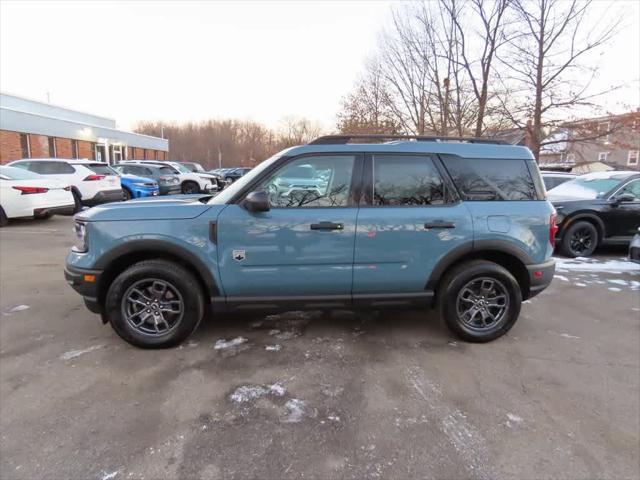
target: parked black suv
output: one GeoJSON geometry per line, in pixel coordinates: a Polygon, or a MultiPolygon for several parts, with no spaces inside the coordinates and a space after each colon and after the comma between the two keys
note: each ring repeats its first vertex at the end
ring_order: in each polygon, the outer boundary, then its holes
{"type": "Polygon", "coordinates": [[[628,245],[640,225],[640,173],[628,171],[611,171],[586,174],[564,183],[548,192],[548,197],[558,212],[557,222],[558,226],[557,244],[561,253],[570,257],[587,256],[591,255],[599,244],[615,244],[628,245]]]}

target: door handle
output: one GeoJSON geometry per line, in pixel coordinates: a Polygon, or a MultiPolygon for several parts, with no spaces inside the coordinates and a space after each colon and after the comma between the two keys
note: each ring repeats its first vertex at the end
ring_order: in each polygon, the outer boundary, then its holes
{"type": "Polygon", "coordinates": [[[450,229],[455,228],[455,223],[451,222],[436,222],[432,223],[425,223],[424,226],[425,229],[450,229]]]}
{"type": "Polygon", "coordinates": [[[343,230],[345,226],[341,223],[325,222],[319,222],[321,223],[311,224],[309,229],[314,230],[343,230]]]}

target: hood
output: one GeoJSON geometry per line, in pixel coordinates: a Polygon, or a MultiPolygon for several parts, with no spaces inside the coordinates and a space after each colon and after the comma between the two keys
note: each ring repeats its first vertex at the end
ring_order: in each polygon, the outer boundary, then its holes
{"type": "Polygon", "coordinates": [[[187,219],[195,218],[213,207],[219,208],[222,206],[213,206],[206,203],[212,195],[198,195],[182,195],[140,198],[124,202],[117,202],[100,205],[81,212],[76,217],[88,221],[119,221],[142,220],[164,220],[187,219]]]}
{"type": "Polygon", "coordinates": [[[218,176],[210,173],[200,172],[193,172],[197,175],[203,178],[207,179],[211,179],[218,178],[218,176]]]}

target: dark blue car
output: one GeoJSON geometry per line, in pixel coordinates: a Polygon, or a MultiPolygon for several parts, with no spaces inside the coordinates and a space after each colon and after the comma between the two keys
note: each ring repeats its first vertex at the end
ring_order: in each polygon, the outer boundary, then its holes
{"type": "Polygon", "coordinates": [[[159,186],[157,182],[152,179],[128,174],[120,174],[122,190],[125,201],[134,198],[140,198],[154,196],[159,196],[159,186]]]}

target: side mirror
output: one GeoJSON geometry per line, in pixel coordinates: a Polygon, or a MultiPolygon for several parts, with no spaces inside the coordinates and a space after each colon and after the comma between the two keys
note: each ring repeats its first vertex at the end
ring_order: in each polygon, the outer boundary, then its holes
{"type": "Polygon", "coordinates": [[[250,212],[265,212],[270,210],[269,199],[267,192],[263,191],[253,191],[248,194],[245,198],[243,202],[243,206],[250,212]]]}
{"type": "Polygon", "coordinates": [[[615,202],[618,203],[634,202],[636,199],[634,195],[632,194],[627,193],[623,193],[615,197],[615,202]]]}

